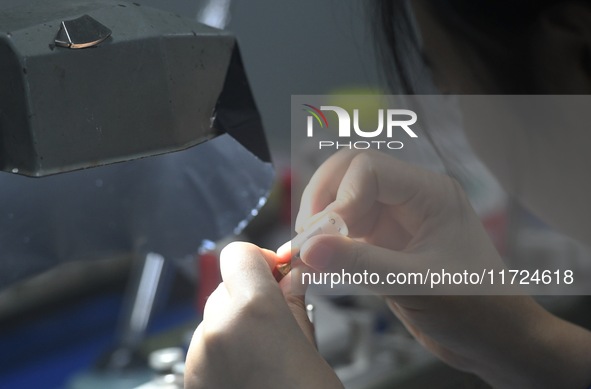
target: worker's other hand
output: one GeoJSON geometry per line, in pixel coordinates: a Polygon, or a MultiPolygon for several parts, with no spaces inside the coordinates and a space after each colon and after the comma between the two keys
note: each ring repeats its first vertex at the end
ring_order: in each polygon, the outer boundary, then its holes
{"type": "MultiPolygon", "coordinates": [[[[348,227],[350,239],[337,236],[316,236],[301,246],[302,258],[306,264],[318,270],[377,273],[383,281],[369,286],[378,293],[389,294],[433,293],[431,282],[416,285],[386,282],[389,273],[407,273],[446,269],[447,273],[454,272],[473,271],[481,275],[482,270],[503,269],[503,263],[459,184],[448,176],[434,173],[400,161],[380,152],[339,152],[328,159],[316,172],[305,189],[296,223],[296,230],[301,231],[323,211],[331,211],[340,215],[348,227]]],[[[448,289],[440,282],[437,290],[457,294],[483,291],[486,285],[452,285],[448,289]]]]}
{"type": "Polygon", "coordinates": [[[206,388],[227,389],[300,388],[343,388],[333,371],[317,351],[313,339],[313,329],[307,318],[303,297],[292,294],[289,277],[284,278],[279,285],[270,271],[281,259],[277,254],[248,243],[235,242],[227,246],[221,253],[220,264],[223,281],[207,300],[203,320],[195,332],[188,353],[186,362],[185,387],[189,389],[206,388]]]}
{"type": "MultiPolygon", "coordinates": [[[[378,152],[339,152],[327,160],[316,172],[305,189],[296,223],[296,230],[301,231],[315,214],[327,210],[338,213],[348,226],[350,238],[338,236],[322,235],[311,238],[301,247],[301,259],[309,266],[321,272],[378,273],[383,281],[388,273],[424,272],[428,269],[496,269],[502,267],[502,262],[460,186],[451,178],[412,166],[378,152]]],[[[401,289],[380,283],[367,286],[375,292],[384,295],[390,307],[417,340],[439,357],[455,367],[477,373],[493,383],[505,387],[513,387],[515,377],[525,377],[518,369],[525,368],[523,362],[535,348],[526,343],[533,339],[539,339],[546,327],[548,314],[528,297],[470,296],[404,296],[401,289]]],[[[515,386],[528,387],[526,382],[520,382],[515,386]]]]}

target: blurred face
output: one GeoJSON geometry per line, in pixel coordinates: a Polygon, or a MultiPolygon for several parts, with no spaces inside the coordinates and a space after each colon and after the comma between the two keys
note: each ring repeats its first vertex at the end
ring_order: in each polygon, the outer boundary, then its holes
{"type": "Polygon", "coordinates": [[[414,0],[412,4],[422,38],[424,55],[428,58],[434,82],[444,94],[496,94],[511,93],[511,80],[526,80],[533,94],[587,94],[587,96],[562,96],[536,107],[539,102],[531,97],[532,107],[520,107],[507,103],[496,107],[492,117],[501,116],[513,119],[498,122],[493,126],[483,120],[485,113],[464,106],[462,110],[465,132],[476,153],[496,176],[508,192],[516,196],[538,216],[563,231],[591,244],[591,208],[588,203],[591,196],[591,181],[588,176],[591,165],[591,134],[589,130],[591,101],[591,38],[591,8],[578,2],[566,2],[542,14],[527,37],[515,37],[515,43],[524,49],[513,54],[524,67],[503,80],[494,70],[498,64],[483,59],[459,36],[450,32],[439,19],[427,0],[414,0]],[[541,116],[544,120],[532,120],[541,116]]]}

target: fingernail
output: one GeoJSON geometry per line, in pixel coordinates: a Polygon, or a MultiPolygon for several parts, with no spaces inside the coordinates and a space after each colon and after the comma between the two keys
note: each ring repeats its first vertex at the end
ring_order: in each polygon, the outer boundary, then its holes
{"type": "Polygon", "coordinates": [[[288,255],[292,256],[291,255],[292,248],[291,247],[291,241],[287,241],[276,250],[277,255],[280,257],[281,257],[288,255]]]}
{"type": "Polygon", "coordinates": [[[314,238],[305,242],[302,246],[300,252],[300,256],[305,263],[315,269],[320,270],[325,269],[329,267],[333,260],[334,253],[334,249],[327,245],[322,243],[313,244],[314,238]]]}

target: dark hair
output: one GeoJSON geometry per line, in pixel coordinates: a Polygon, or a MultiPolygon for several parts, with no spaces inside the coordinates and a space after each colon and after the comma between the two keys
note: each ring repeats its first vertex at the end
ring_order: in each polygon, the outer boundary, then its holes
{"type": "MultiPolygon", "coordinates": [[[[528,70],[532,65],[529,58],[529,48],[521,46],[523,41],[515,37],[527,37],[541,12],[551,6],[566,0],[431,0],[428,5],[445,27],[459,42],[472,51],[485,63],[494,64],[491,68],[492,74],[499,83],[502,93],[534,93],[528,70]]],[[[425,93],[421,88],[420,79],[428,74],[429,60],[422,53],[408,2],[403,0],[379,0],[375,3],[374,18],[378,21],[374,25],[376,40],[376,51],[383,65],[389,82],[394,91],[406,94],[425,93]]]]}

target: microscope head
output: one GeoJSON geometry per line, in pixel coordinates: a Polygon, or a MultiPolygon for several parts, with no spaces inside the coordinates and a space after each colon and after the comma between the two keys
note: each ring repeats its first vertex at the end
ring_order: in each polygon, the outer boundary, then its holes
{"type": "Polygon", "coordinates": [[[227,132],[263,160],[269,160],[261,122],[248,85],[234,37],[230,34],[166,12],[126,2],[58,0],[54,1],[34,0],[0,12],[0,141],[0,170],[37,177],[119,162],[186,149],[227,132]]]}

